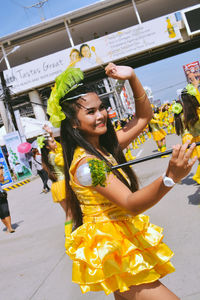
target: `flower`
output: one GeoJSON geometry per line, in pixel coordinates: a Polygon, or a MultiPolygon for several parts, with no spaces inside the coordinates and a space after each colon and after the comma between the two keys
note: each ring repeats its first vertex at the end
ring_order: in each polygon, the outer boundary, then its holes
{"type": "Polygon", "coordinates": [[[191,95],[196,97],[197,93],[197,91],[196,88],[192,85],[194,84],[188,84],[186,87],[187,93],[191,95]]]}
{"type": "Polygon", "coordinates": [[[42,149],[45,144],[44,143],[45,137],[44,136],[40,136],[38,137],[37,138],[37,143],[39,148],[42,149]]]}
{"type": "Polygon", "coordinates": [[[181,104],[180,103],[177,103],[173,104],[172,108],[172,112],[175,114],[180,114],[182,112],[183,108],[181,104]]]}

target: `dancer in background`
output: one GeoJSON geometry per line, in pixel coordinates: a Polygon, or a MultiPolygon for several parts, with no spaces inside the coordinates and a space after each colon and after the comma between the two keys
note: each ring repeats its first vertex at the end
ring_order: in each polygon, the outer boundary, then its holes
{"type": "Polygon", "coordinates": [[[176,134],[179,136],[181,136],[182,144],[184,144],[188,141],[192,142],[193,137],[185,127],[184,122],[183,107],[181,101],[175,101],[177,102],[173,104],[172,109],[173,114],[174,112],[175,126],[176,134]]]}
{"type": "MultiPolygon", "coordinates": [[[[183,105],[184,123],[185,127],[193,137],[191,141],[192,142],[197,143],[195,142],[200,142],[200,110],[199,93],[197,89],[193,86],[190,84],[188,84],[181,94],[181,97],[183,105]]],[[[199,162],[196,173],[193,177],[193,180],[200,184],[200,146],[197,146],[192,155],[193,157],[197,155],[199,162]]]]}
{"type": "Polygon", "coordinates": [[[52,181],[51,189],[53,201],[60,204],[64,211],[66,215],[65,228],[65,235],[67,236],[71,233],[73,224],[72,225],[70,210],[67,210],[66,201],[66,190],[65,186],[64,165],[63,154],[61,145],[54,139],[52,130],[46,125],[42,128],[47,132],[48,135],[41,136],[37,138],[37,143],[41,150],[42,160],[42,164],[45,170],[47,171],[49,179],[52,181]]]}
{"type": "MultiPolygon", "coordinates": [[[[159,111],[158,109],[154,111],[153,117],[149,123],[149,129],[153,136],[153,138],[157,145],[158,149],[158,151],[162,152],[166,151],[166,140],[165,136],[167,135],[164,129],[163,129],[159,126],[164,124],[163,122],[159,120],[159,111]]],[[[165,157],[167,156],[162,156],[165,157]]]]}
{"type": "Polygon", "coordinates": [[[188,174],[196,160],[189,161],[190,155],[194,148],[195,144],[186,152],[188,144],[174,146],[173,154],[166,172],[166,176],[161,176],[151,184],[139,190],[136,176],[130,167],[125,166],[121,169],[111,171],[110,167],[114,164],[126,162],[122,151],[132,140],[138,136],[150,121],[152,116],[151,106],[147,96],[139,80],[130,66],[117,66],[111,63],[106,68],[106,74],[114,79],[129,80],[135,99],[136,117],[116,133],[108,116],[106,109],[96,93],[87,89],[81,81],[83,77],[81,70],[68,69],[56,78],[56,87],[48,102],[48,110],[50,114],[50,120],[59,127],[59,119],[61,124],[61,138],[65,162],[65,176],[67,187],[67,206],[70,210],[77,228],[72,234],[67,253],[73,261],[73,271],[72,280],[79,284],[83,293],[90,291],[103,291],[107,294],[113,293],[116,300],[126,299],[149,300],[177,300],[179,299],[158,280],[175,270],[170,261],[173,253],[163,242],[162,229],[155,225],[149,223],[149,218],[141,213],[157,203],[171,188],[177,182],[188,174]],[[58,82],[62,83],[59,88],[58,82]]]}

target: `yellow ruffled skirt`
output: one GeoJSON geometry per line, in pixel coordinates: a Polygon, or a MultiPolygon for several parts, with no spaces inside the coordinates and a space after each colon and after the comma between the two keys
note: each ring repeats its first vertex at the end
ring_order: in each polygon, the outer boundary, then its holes
{"type": "MultiPolygon", "coordinates": [[[[196,147],[193,151],[191,157],[192,158],[196,156],[197,156],[199,160],[200,156],[200,146],[196,146],[196,147]]],[[[195,142],[194,143],[200,142],[200,136],[196,137],[193,137],[191,141],[191,143],[195,142]]]]}
{"type": "Polygon", "coordinates": [[[94,223],[90,222],[85,223],[72,233],[70,245],[66,252],[73,261],[72,281],[79,284],[82,292],[85,293],[89,291],[104,291],[107,295],[118,290],[121,292],[127,291],[130,286],[153,282],[175,270],[169,259],[173,256],[173,252],[169,249],[167,245],[162,242],[163,237],[162,232],[162,228],[149,223],[149,217],[144,215],[138,215],[138,216],[120,220],[94,223]]]}
{"type": "Polygon", "coordinates": [[[66,197],[65,181],[64,179],[56,182],[53,182],[51,187],[52,197],[54,202],[59,202],[63,201],[66,197]]]}
{"type": "Polygon", "coordinates": [[[166,134],[165,130],[161,129],[158,131],[154,131],[152,132],[153,138],[155,141],[159,141],[163,139],[166,135],[166,134]]]}

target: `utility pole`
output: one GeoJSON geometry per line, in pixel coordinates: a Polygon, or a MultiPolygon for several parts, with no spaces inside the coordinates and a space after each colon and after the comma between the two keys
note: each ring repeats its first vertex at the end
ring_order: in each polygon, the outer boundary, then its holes
{"type": "Polygon", "coordinates": [[[32,5],[27,7],[25,6],[23,7],[27,9],[32,8],[38,8],[40,12],[40,17],[42,22],[43,21],[45,20],[45,17],[43,9],[43,5],[47,2],[49,1],[47,0],[41,0],[43,1],[38,1],[38,2],[32,5]]]}
{"type": "Polygon", "coordinates": [[[10,112],[12,123],[13,125],[15,130],[18,130],[18,128],[14,112],[11,102],[10,90],[8,86],[7,87],[6,82],[4,76],[3,71],[1,71],[0,74],[2,88],[4,101],[5,105],[7,109],[8,115],[10,112]]]}

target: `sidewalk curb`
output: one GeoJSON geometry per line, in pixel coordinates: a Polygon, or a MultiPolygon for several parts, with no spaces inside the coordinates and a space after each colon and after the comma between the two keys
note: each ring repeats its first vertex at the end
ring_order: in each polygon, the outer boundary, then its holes
{"type": "Polygon", "coordinates": [[[19,182],[7,187],[3,188],[3,190],[7,191],[12,190],[19,187],[24,185],[25,184],[30,182],[32,180],[30,179],[26,179],[26,180],[19,182]]]}

